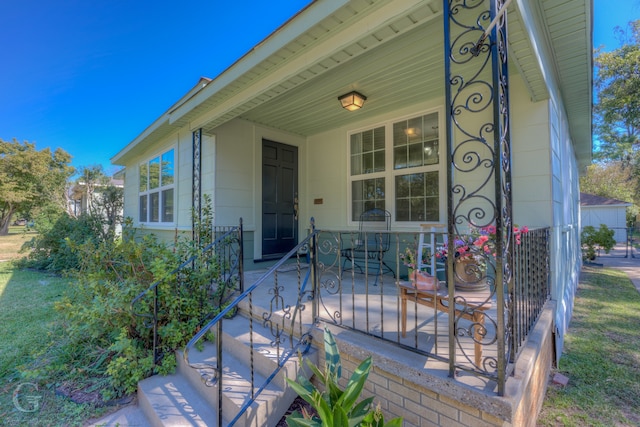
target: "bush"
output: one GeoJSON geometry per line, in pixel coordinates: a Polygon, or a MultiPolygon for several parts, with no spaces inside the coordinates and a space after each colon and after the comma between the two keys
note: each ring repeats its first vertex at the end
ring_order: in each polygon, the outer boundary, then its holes
{"type": "Polygon", "coordinates": [[[211,242],[212,218],[210,207],[203,207],[203,222],[196,224],[197,239],[186,237],[178,239],[173,246],[160,241],[153,235],[138,236],[129,219],[124,223],[122,238],[114,241],[90,239],[78,244],[73,238],[65,239],[65,247],[78,259],[77,271],[70,273],[74,279],[56,307],[64,316],[66,337],[62,347],[51,352],[66,355],[75,354],[74,358],[63,363],[54,362],[50,365],[56,369],[73,365],[75,370],[90,371],[96,375],[108,377],[110,386],[102,390],[105,397],[111,398],[135,391],[139,381],[155,373],[165,374],[173,371],[176,365],[174,350],[184,345],[197,331],[203,320],[218,313],[220,304],[227,292],[226,288],[213,288],[212,283],[219,274],[216,259],[199,257],[178,273],[173,273],[177,266],[195,254],[200,254],[202,247],[211,242]],[[157,328],[159,337],[158,352],[154,353],[153,325],[154,299],[155,292],[150,292],[133,307],[131,301],[157,281],[158,308],[157,313],[157,328]],[[163,358],[156,359],[156,354],[165,354],[163,358]]]}
{"type": "Polygon", "coordinates": [[[80,263],[79,257],[73,247],[89,242],[97,243],[101,240],[99,230],[101,226],[99,221],[95,216],[84,214],[77,218],[73,218],[65,212],[61,212],[54,209],[49,209],[37,215],[34,225],[37,235],[23,244],[21,252],[29,252],[28,256],[18,262],[18,266],[24,268],[32,268],[51,271],[56,273],[60,273],[70,270],[78,270],[80,263]]]}
{"type": "Polygon", "coordinates": [[[599,229],[597,230],[592,226],[585,226],[582,231],[581,236],[581,241],[583,256],[583,260],[594,260],[596,257],[597,250],[602,249],[608,254],[615,245],[615,239],[613,238],[615,231],[608,228],[605,224],[601,224],[599,229]]]}

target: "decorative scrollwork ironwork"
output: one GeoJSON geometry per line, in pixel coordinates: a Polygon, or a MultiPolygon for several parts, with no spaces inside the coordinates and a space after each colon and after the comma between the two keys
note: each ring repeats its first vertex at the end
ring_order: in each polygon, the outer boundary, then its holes
{"type": "MultiPolygon", "coordinates": [[[[502,0],[450,0],[445,15],[446,41],[445,45],[447,89],[447,127],[449,142],[449,231],[455,236],[467,234],[475,229],[495,224],[497,231],[496,254],[487,254],[472,247],[474,257],[487,267],[483,274],[490,286],[490,299],[497,303],[497,319],[484,314],[489,324],[462,327],[459,316],[455,319],[456,337],[469,336],[483,346],[498,344],[498,358],[486,356],[479,364],[474,363],[474,368],[493,378],[498,369],[499,388],[504,386],[505,354],[509,349],[510,334],[508,322],[510,305],[508,289],[512,276],[511,268],[512,258],[510,153],[507,60],[506,14],[501,15],[495,27],[488,31],[491,22],[503,5],[502,0]]],[[[453,269],[453,260],[448,260],[449,266],[453,269]]],[[[456,344],[462,349],[459,339],[456,344]]],[[[453,249],[453,242],[448,248],[453,249]]]]}

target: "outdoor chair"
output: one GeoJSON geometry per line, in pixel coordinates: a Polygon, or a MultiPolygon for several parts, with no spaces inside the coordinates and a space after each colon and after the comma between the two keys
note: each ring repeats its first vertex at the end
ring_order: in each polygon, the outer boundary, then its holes
{"type": "Polygon", "coordinates": [[[351,239],[344,239],[341,254],[343,258],[343,272],[357,268],[360,273],[368,272],[376,275],[376,284],[378,275],[386,273],[391,273],[395,279],[396,275],[393,269],[385,262],[384,258],[390,247],[390,213],[385,210],[376,208],[365,212],[360,215],[359,222],[359,232],[351,239]]]}

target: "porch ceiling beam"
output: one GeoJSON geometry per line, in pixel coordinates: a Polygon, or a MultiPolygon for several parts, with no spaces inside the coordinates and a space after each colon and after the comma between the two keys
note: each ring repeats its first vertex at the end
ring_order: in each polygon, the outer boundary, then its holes
{"type": "MultiPolygon", "coordinates": [[[[358,15],[353,15],[359,18],[349,25],[345,25],[336,33],[319,42],[317,46],[305,51],[303,55],[297,55],[290,61],[281,67],[277,67],[269,71],[269,75],[258,79],[252,84],[246,86],[233,96],[217,105],[206,113],[190,123],[190,128],[210,127],[209,123],[222,119],[221,123],[231,118],[228,113],[250,101],[262,103],[257,98],[284,82],[291,79],[316,66],[338,52],[342,51],[362,39],[383,29],[400,16],[404,17],[425,6],[424,1],[414,0],[393,0],[373,11],[364,18],[358,15]]],[[[216,94],[222,87],[214,81],[203,92],[170,116],[170,122],[173,123],[199,104],[216,94]]],[[[410,26],[389,36],[383,40],[378,40],[381,45],[414,27],[410,26]]],[[[344,61],[345,63],[367,50],[362,50],[344,61]]],[[[434,8],[428,20],[439,15],[434,8]]],[[[234,74],[235,78],[225,84],[238,78],[242,74],[234,74]]],[[[424,20],[415,24],[419,26],[424,20]]],[[[314,74],[318,75],[316,67],[314,74]]],[[[250,68],[243,71],[249,72],[250,68]]],[[[325,72],[331,68],[325,68],[325,72]]]]}

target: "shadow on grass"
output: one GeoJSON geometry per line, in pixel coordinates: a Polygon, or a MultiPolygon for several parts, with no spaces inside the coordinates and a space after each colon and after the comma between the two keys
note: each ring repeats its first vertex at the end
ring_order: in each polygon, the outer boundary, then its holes
{"type": "MultiPolygon", "coordinates": [[[[59,378],[53,378],[44,370],[40,371],[36,366],[46,365],[47,361],[40,360],[35,363],[54,340],[65,335],[59,316],[53,305],[62,295],[69,280],[42,272],[15,269],[11,262],[0,262],[0,340],[2,344],[0,354],[0,425],[58,426],[81,425],[83,420],[94,414],[88,405],[79,405],[63,397],[56,395],[59,378]]],[[[66,376],[70,372],[60,372],[66,376]]]]}

